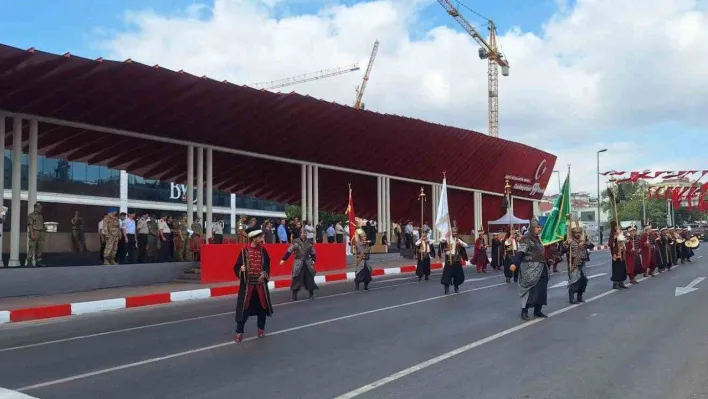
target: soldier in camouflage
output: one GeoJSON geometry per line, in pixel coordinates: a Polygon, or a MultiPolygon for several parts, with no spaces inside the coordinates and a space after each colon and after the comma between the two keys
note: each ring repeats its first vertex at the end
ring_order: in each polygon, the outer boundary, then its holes
{"type": "Polygon", "coordinates": [[[181,219],[180,229],[180,233],[182,237],[183,242],[182,249],[182,259],[185,261],[191,261],[193,257],[191,252],[189,248],[190,247],[189,243],[190,239],[188,217],[184,213],[181,219]]]}
{"type": "Polygon", "coordinates": [[[151,214],[147,220],[147,224],[149,233],[147,239],[147,260],[154,263],[159,252],[159,243],[158,222],[154,214],[151,214]]]}
{"type": "Polygon", "coordinates": [[[115,208],[111,208],[103,220],[103,233],[106,244],[104,254],[104,265],[114,265],[118,264],[115,260],[118,245],[121,235],[120,221],[116,215],[118,210],[115,208]]]}
{"type": "Polygon", "coordinates": [[[28,237],[28,248],[26,265],[42,266],[42,257],[45,234],[45,227],[42,212],[42,206],[39,202],[34,205],[34,211],[28,215],[27,227],[28,237]]]}
{"type": "Polygon", "coordinates": [[[184,237],[183,232],[183,222],[182,218],[177,218],[173,220],[170,228],[173,233],[174,253],[175,261],[180,262],[184,261],[184,248],[187,243],[184,237]]]}
{"type": "Polygon", "coordinates": [[[199,216],[196,216],[191,226],[191,230],[193,231],[192,238],[191,236],[192,246],[193,260],[197,261],[200,260],[200,249],[199,245],[201,241],[203,234],[203,229],[201,224],[201,220],[199,216]]]}

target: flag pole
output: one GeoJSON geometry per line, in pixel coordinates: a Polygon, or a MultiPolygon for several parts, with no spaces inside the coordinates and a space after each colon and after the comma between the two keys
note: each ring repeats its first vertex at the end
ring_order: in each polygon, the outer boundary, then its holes
{"type": "Polygon", "coordinates": [[[570,197],[570,178],[571,166],[572,165],[568,164],[568,170],[566,183],[569,196],[568,200],[569,202],[569,212],[566,216],[566,243],[568,246],[568,269],[570,272],[574,271],[572,259],[571,238],[571,227],[572,221],[571,217],[572,213],[572,201],[570,197]]]}

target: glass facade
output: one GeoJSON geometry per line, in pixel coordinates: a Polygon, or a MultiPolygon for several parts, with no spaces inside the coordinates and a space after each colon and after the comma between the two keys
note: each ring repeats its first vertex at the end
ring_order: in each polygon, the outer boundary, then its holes
{"type": "MultiPolygon", "coordinates": [[[[39,192],[47,192],[67,194],[112,197],[119,197],[120,172],[103,166],[91,165],[81,162],[74,162],[61,159],[49,158],[39,155],[37,164],[38,172],[37,188],[39,192]]],[[[10,150],[5,150],[4,188],[8,189],[12,187],[12,154],[10,150]]],[[[27,190],[28,180],[28,170],[29,156],[23,153],[21,167],[21,190],[27,190]]]]}
{"type": "MultiPolygon", "coordinates": [[[[128,180],[128,198],[131,199],[149,201],[186,203],[187,197],[187,185],[148,179],[133,175],[129,175],[128,180]]],[[[270,201],[263,200],[252,197],[236,195],[236,207],[241,208],[285,212],[285,205],[270,201]]],[[[230,193],[214,191],[212,199],[214,207],[225,207],[230,208],[230,193]]],[[[193,196],[196,200],[196,189],[193,196]]]]}

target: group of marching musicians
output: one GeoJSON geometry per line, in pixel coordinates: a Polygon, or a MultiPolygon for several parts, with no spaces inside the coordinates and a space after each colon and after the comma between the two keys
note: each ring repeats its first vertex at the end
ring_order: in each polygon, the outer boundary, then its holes
{"type": "MultiPolygon", "coordinates": [[[[565,253],[568,266],[568,282],[569,304],[582,303],[588,280],[584,269],[593,245],[587,240],[581,225],[571,222],[570,236],[556,244],[544,246],[540,240],[541,224],[534,218],[524,236],[510,229],[506,236],[495,235],[492,241],[492,267],[496,270],[503,269],[507,283],[518,282],[522,319],[529,320],[529,310],[533,309],[533,316],[545,318],[541,308],[547,304],[547,291],[550,271],[557,272],[557,266],[565,253]]],[[[655,271],[667,271],[679,263],[690,262],[699,242],[687,229],[675,228],[652,229],[649,225],[639,236],[634,226],[623,231],[612,221],[609,245],[612,257],[612,279],[614,289],[625,289],[624,281],[629,277],[630,283],[636,284],[636,275],[655,276],[655,271]]],[[[249,242],[241,251],[234,266],[234,272],[240,282],[235,316],[236,326],[235,342],[242,342],[245,323],[251,315],[257,317],[258,337],[264,337],[266,318],[274,313],[268,286],[270,275],[270,257],[264,246],[264,232],[255,227],[246,230],[249,242]]],[[[438,256],[444,263],[441,281],[447,296],[452,285],[456,294],[466,278],[462,266],[468,263],[467,249],[469,245],[460,238],[456,228],[452,228],[449,237],[441,237],[437,251],[425,233],[415,244],[417,261],[416,274],[419,280],[428,280],[431,273],[431,260],[438,256]]],[[[312,299],[318,287],[315,281],[316,254],[314,245],[303,230],[298,238],[294,240],[280,261],[281,265],[293,255],[295,259],[292,269],[291,289],[293,301],[297,300],[298,292],[304,288],[312,299]]],[[[362,282],[366,291],[372,279],[372,268],[368,261],[372,244],[362,229],[357,229],[352,244],[355,257],[355,290],[359,290],[362,282]]],[[[478,273],[485,273],[489,263],[483,229],[479,229],[471,262],[476,266],[478,273]]]]}

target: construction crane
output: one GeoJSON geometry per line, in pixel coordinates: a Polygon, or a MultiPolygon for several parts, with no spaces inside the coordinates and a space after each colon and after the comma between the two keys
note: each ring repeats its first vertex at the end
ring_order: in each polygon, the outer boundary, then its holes
{"type": "Polygon", "coordinates": [[[361,86],[360,86],[355,89],[357,94],[356,99],[354,106],[355,109],[363,109],[364,107],[362,100],[366,87],[373,65],[378,49],[379,45],[379,41],[377,39],[374,44],[366,72],[365,73],[361,86]]]}
{"type": "Polygon", "coordinates": [[[360,70],[358,63],[346,66],[322,70],[315,72],[277,80],[265,82],[255,83],[247,86],[258,89],[276,89],[289,86],[339,75],[360,70]]]}
{"type": "Polygon", "coordinates": [[[496,30],[493,20],[488,20],[490,36],[488,43],[479,33],[461,14],[455,6],[448,0],[437,0],[445,9],[462,27],[466,31],[470,34],[481,47],[479,50],[479,56],[481,60],[488,59],[488,92],[489,114],[489,129],[488,134],[493,137],[499,137],[498,85],[498,68],[501,67],[503,76],[509,76],[509,65],[508,61],[503,54],[498,51],[497,44],[496,30]]]}

